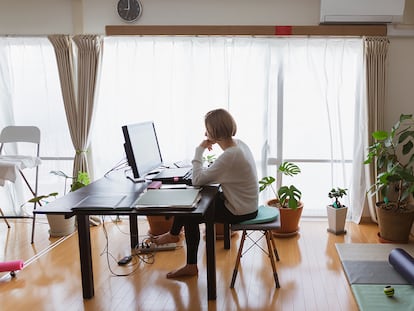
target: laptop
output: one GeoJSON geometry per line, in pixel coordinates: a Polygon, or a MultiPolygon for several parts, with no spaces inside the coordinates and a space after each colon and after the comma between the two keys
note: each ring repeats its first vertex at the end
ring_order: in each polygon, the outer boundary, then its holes
{"type": "Polygon", "coordinates": [[[143,193],[137,200],[134,204],[134,208],[139,210],[146,209],[159,209],[182,210],[190,210],[195,209],[197,205],[201,198],[200,188],[188,188],[184,189],[163,189],[149,190],[143,193]]]}

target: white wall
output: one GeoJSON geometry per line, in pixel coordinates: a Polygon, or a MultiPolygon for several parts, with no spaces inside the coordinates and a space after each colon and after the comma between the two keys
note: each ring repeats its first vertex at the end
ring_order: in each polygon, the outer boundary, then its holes
{"type": "Polygon", "coordinates": [[[390,38],[390,42],[388,66],[388,90],[387,101],[385,111],[385,124],[387,130],[398,120],[400,113],[410,113],[414,114],[414,37],[412,38],[390,38]]]}
{"type": "MultiPolygon", "coordinates": [[[[216,24],[287,25],[316,25],[319,21],[319,0],[188,0],[141,0],[143,7],[143,13],[141,17],[135,24],[149,25],[184,24],[216,24]]],[[[117,0],[25,0],[13,1],[1,0],[0,5],[0,34],[35,34],[68,33],[78,32],[103,34],[105,25],[123,24],[122,20],[117,16],[116,10],[117,0]]]]}

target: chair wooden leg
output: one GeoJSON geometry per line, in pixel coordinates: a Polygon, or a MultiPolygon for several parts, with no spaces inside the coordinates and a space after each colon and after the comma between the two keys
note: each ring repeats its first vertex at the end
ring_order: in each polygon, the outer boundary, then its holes
{"type": "Polygon", "coordinates": [[[280,285],[276,268],[274,251],[273,249],[273,245],[271,241],[272,239],[271,235],[272,233],[271,232],[267,230],[265,233],[268,249],[269,257],[272,267],[274,277],[275,281],[276,288],[280,288],[280,285]]]}
{"type": "Polygon", "coordinates": [[[230,288],[234,288],[234,284],[237,276],[239,264],[240,264],[240,259],[242,255],[243,248],[247,233],[246,230],[243,230],[237,257],[235,265],[233,272],[230,288]]]}
{"type": "Polygon", "coordinates": [[[269,232],[270,236],[270,238],[272,245],[274,253],[274,255],[277,261],[281,261],[280,260],[276,246],[273,236],[272,232],[269,232]]]}
{"type": "Polygon", "coordinates": [[[35,226],[36,214],[33,214],[32,230],[31,237],[31,244],[35,243],[34,242],[34,238],[35,226]]]}
{"type": "MultiPolygon", "coordinates": [[[[11,227],[8,221],[7,222],[7,218],[3,218],[8,227],[8,228],[12,228],[11,227]]],[[[5,217],[5,216],[1,208],[0,207],[0,212],[3,217],[5,217]]]]}

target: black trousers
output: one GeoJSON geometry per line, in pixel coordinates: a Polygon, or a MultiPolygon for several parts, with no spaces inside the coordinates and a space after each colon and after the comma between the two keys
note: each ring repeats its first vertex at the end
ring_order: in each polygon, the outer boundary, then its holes
{"type": "MultiPolygon", "coordinates": [[[[174,235],[178,235],[184,225],[185,234],[185,238],[187,247],[187,264],[197,264],[197,258],[198,248],[200,240],[200,229],[199,224],[203,222],[201,217],[181,216],[175,216],[173,224],[170,233],[174,235]]],[[[215,199],[215,210],[214,219],[216,223],[227,223],[232,224],[241,222],[246,220],[255,218],[257,215],[257,211],[248,214],[242,215],[234,215],[225,207],[223,194],[219,193],[215,199]]]]}

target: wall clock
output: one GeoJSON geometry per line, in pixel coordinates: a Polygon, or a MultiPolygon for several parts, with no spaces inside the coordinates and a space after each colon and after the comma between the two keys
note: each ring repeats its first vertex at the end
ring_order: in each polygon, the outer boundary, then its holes
{"type": "Polygon", "coordinates": [[[135,21],[141,16],[142,12],[142,5],[140,1],[141,0],[119,0],[117,6],[117,10],[118,14],[124,21],[129,22],[133,22],[135,21]]]}

